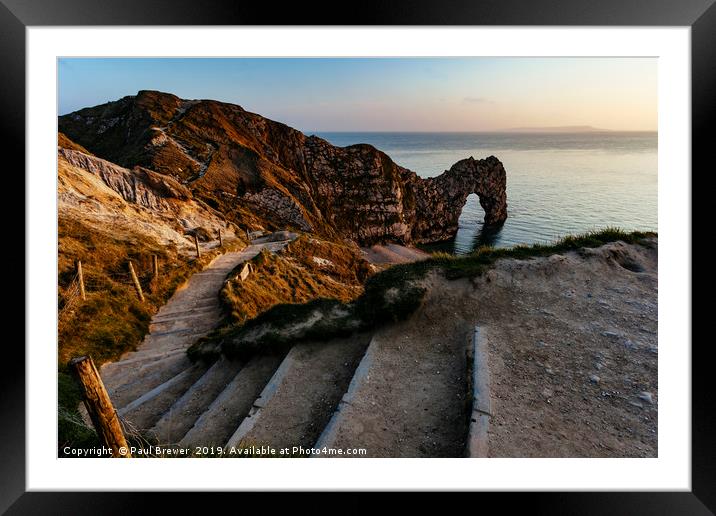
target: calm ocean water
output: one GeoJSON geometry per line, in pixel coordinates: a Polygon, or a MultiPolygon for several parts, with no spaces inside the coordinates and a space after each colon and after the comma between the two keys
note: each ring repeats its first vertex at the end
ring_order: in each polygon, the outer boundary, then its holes
{"type": "Polygon", "coordinates": [[[425,177],[438,175],[458,160],[471,156],[478,159],[493,155],[502,161],[507,171],[508,220],[497,232],[482,231],[484,213],[475,194],[470,195],[460,218],[458,233],[454,241],[434,247],[461,254],[485,244],[501,247],[552,241],[561,236],[614,226],[627,230],[657,230],[657,134],[653,132],[610,132],[605,133],[553,134],[481,133],[315,133],[333,144],[343,146],[359,143],[368,143],[387,153],[395,162],[425,177]]]}

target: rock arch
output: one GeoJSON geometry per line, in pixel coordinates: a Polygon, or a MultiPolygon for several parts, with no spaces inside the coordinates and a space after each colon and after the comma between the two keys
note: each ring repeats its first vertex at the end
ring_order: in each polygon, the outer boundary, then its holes
{"type": "Polygon", "coordinates": [[[418,179],[415,185],[415,221],[412,225],[411,237],[413,242],[420,243],[440,241],[454,237],[458,229],[458,220],[468,197],[472,193],[476,194],[485,213],[485,225],[496,226],[503,223],[507,217],[506,184],[506,172],[502,163],[494,155],[478,161],[471,157],[457,162],[449,170],[434,178],[418,179]]]}
{"type": "Polygon", "coordinates": [[[257,224],[310,231],[332,238],[345,239],[364,245],[388,241],[408,243],[434,242],[453,238],[457,232],[459,218],[468,194],[476,193],[484,210],[486,225],[500,224],[507,216],[505,169],[494,156],[481,160],[469,158],[457,162],[447,171],[435,178],[420,178],[417,174],[394,163],[389,156],[367,143],[338,148],[318,136],[311,136],[243,109],[239,106],[210,100],[183,100],[171,94],[153,91],[141,91],[136,95],[62,116],[58,120],[60,131],[96,155],[125,167],[141,166],[154,172],[180,178],[194,197],[206,202],[240,225],[257,224]],[[162,138],[156,139],[156,127],[163,127],[162,138]]]}

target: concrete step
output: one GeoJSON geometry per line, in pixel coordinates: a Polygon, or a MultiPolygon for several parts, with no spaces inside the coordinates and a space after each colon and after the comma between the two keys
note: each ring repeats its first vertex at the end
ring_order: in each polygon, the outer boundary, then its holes
{"type": "Polygon", "coordinates": [[[208,364],[198,363],[181,372],[158,386],[148,391],[116,412],[136,428],[144,431],[153,426],[169,409],[208,369],[208,364]]]}
{"type": "MultiPolygon", "coordinates": [[[[264,246],[251,246],[241,252],[227,253],[216,258],[201,272],[194,274],[155,315],[150,324],[151,333],[147,334],[136,351],[126,354],[119,362],[103,365],[101,374],[114,405],[120,409],[125,409],[122,413],[142,427],[154,426],[163,416],[197,382],[204,372],[200,366],[193,366],[186,356],[185,350],[198,339],[211,331],[221,320],[222,312],[218,294],[228,273],[242,262],[258,254],[264,246]]],[[[267,372],[263,370],[271,360],[258,360],[242,377],[234,369],[233,375],[244,379],[246,392],[240,393],[249,399],[247,409],[258,394],[277,364],[267,372]]],[[[211,401],[216,398],[218,387],[212,383],[213,390],[203,407],[191,406],[192,410],[197,411],[207,407],[211,401]]],[[[240,420],[230,422],[229,434],[236,429],[240,420]]]]}
{"type": "Polygon", "coordinates": [[[207,333],[213,329],[216,325],[216,319],[213,317],[205,315],[201,317],[188,317],[178,320],[164,321],[150,324],[150,335],[160,334],[164,334],[168,331],[187,330],[202,331],[207,333]]]}
{"type": "Polygon", "coordinates": [[[197,273],[197,275],[201,275],[201,277],[218,277],[225,276],[235,268],[233,267],[218,267],[210,270],[204,271],[206,272],[197,273]]]}
{"type": "Polygon", "coordinates": [[[121,385],[128,384],[135,381],[141,376],[148,373],[154,369],[161,368],[165,366],[164,362],[177,359],[186,354],[185,347],[178,350],[161,350],[137,352],[131,358],[137,361],[127,360],[127,364],[122,360],[118,362],[106,364],[102,367],[100,373],[108,391],[115,389],[121,385]]]}
{"type": "Polygon", "coordinates": [[[220,301],[218,295],[220,288],[223,283],[221,279],[202,277],[196,278],[193,276],[196,284],[190,288],[186,288],[176,292],[172,298],[162,308],[156,315],[164,315],[183,310],[186,308],[207,308],[220,301]]]}
{"type": "Polygon", "coordinates": [[[142,346],[136,351],[128,353],[120,360],[116,362],[106,363],[101,367],[101,373],[103,378],[113,378],[120,374],[124,377],[126,382],[129,377],[134,376],[139,372],[139,368],[153,367],[152,363],[170,358],[175,355],[181,354],[185,354],[187,349],[198,337],[191,335],[166,335],[156,339],[149,345],[142,346]]]}
{"type": "Polygon", "coordinates": [[[282,357],[274,355],[252,357],[198,419],[192,427],[180,441],[178,446],[189,447],[200,445],[211,446],[223,446],[248,413],[252,405],[281,362],[282,357]]]}
{"type": "Polygon", "coordinates": [[[135,370],[128,370],[123,374],[104,381],[109,395],[116,408],[121,408],[190,367],[191,363],[184,352],[170,357],[164,360],[155,361],[135,370]]]}
{"type": "Polygon", "coordinates": [[[347,413],[350,409],[346,408],[351,405],[366,378],[375,359],[376,349],[372,339],[353,374],[353,376],[345,392],[330,419],[319,436],[315,444],[315,448],[329,447],[333,447],[338,437],[338,433],[341,426],[346,424],[347,413]]]}
{"type": "Polygon", "coordinates": [[[101,375],[105,382],[106,382],[120,374],[126,374],[127,371],[136,369],[157,361],[167,359],[175,355],[185,353],[185,347],[180,348],[167,351],[151,352],[132,352],[120,361],[106,364],[101,367],[101,375]]]}
{"type": "Polygon", "coordinates": [[[489,353],[487,335],[487,328],[483,326],[475,326],[472,341],[472,351],[469,363],[469,371],[471,379],[471,413],[466,446],[466,456],[474,458],[488,457],[488,431],[492,411],[490,387],[489,353]]]}
{"type": "Polygon", "coordinates": [[[214,307],[220,306],[219,291],[223,282],[215,281],[210,285],[206,285],[189,290],[183,291],[175,295],[161,310],[156,313],[154,317],[158,318],[162,318],[175,315],[188,310],[208,310],[214,307]]]}
{"type": "Polygon", "coordinates": [[[210,330],[200,330],[197,332],[190,331],[168,332],[159,332],[155,334],[148,334],[148,339],[138,348],[138,352],[152,354],[163,352],[167,352],[171,350],[182,348],[186,349],[192,344],[201,336],[208,334],[210,330]]]}
{"type": "Polygon", "coordinates": [[[213,364],[210,369],[197,380],[169,409],[159,420],[150,431],[161,444],[170,445],[178,443],[187,433],[206,410],[237,374],[242,366],[242,362],[226,360],[223,356],[213,364]]]}
{"type": "Polygon", "coordinates": [[[195,308],[169,313],[169,312],[161,314],[158,312],[152,319],[150,324],[155,324],[178,320],[186,318],[192,318],[201,317],[207,314],[211,314],[215,312],[216,308],[219,304],[217,300],[217,303],[203,308],[195,308]]]}
{"type": "Polygon", "coordinates": [[[364,448],[368,457],[463,457],[468,433],[469,397],[467,393],[467,355],[472,334],[472,326],[458,318],[452,319],[450,329],[438,328],[419,312],[407,321],[380,330],[373,338],[337,410],[315,444],[315,448],[364,448]]]}
{"type": "Polygon", "coordinates": [[[150,333],[151,336],[156,337],[162,337],[171,335],[174,336],[183,336],[204,335],[208,333],[209,329],[213,327],[213,325],[202,328],[201,327],[197,328],[192,327],[184,328],[179,328],[161,331],[150,333]]]}
{"type": "Polygon", "coordinates": [[[244,443],[259,445],[269,445],[277,449],[296,446],[311,447],[330,418],[353,375],[356,367],[365,351],[370,339],[369,334],[359,334],[351,337],[323,342],[302,343],[293,347],[253,405],[248,415],[227,442],[227,447],[236,447],[244,443]]]}

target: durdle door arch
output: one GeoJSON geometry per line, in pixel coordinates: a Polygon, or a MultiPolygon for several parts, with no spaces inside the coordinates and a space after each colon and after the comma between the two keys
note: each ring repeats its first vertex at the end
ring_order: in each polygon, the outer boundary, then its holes
{"type": "Polygon", "coordinates": [[[485,226],[499,227],[507,219],[506,173],[504,166],[496,157],[491,156],[485,159],[477,160],[471,157],[457,162],[450,169],[439,176],[420,181],[416,186],[416,221],[412,233],[412,241],[416,243],[426,243],[446,240],[455,236],[458,230],[458,221],[469,195],[476,194],[485,213],[485,226]]]}

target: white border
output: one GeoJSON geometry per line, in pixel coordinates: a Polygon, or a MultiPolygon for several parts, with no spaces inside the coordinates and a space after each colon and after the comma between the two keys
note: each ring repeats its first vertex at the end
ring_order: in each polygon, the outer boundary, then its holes
{"type": "Polygon", "coordinates": [[[27,490],[97,490],[358,489],[415,489],[634,490],[690,490],[690,280],[690,29],[685,27],[663,28],[189,28],[90,28],[30,27],[27,32],[27,245],[28,269],[34,272],[27,277],[27,490]],[[149,56],[158,56],[470,56],[659,56],[659,286],[659,458],[653,459],[487,459],[233,460],[205,459],[113,461],[109,459],[56,459],[56,374],[56,202],[56,57],[61,56],[149,56]]]}

